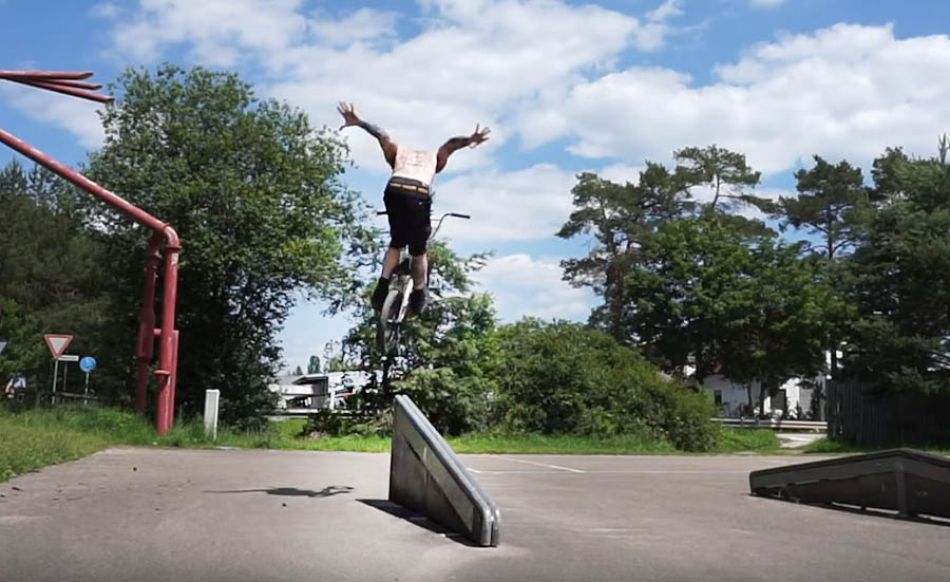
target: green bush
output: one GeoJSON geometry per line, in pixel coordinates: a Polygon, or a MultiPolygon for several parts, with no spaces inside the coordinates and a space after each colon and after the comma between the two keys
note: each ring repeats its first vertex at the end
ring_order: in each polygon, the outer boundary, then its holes
{"type": "Polygon", "coordinates": [[[500,329],[501,357],[494,371],[499,389],[494,411],[497,424],[505,430],[546,434],[621,435],[645,432],[682,450],[707,452],[716,446],[717,432],[709,419],[713,413],[713,404],[707,396],[665,378],[637,352],[620,345],[608,335],[581,325],[562,322],[547,324],[534,320],[527,320],[500,329]]]}
{"type": "Polygon", "coordinates": [[[489,397],[486,386],[491,384],[490,380],[482,376],[459,376],[451,368],[439,368],[418,370],[396,385],[398,391],[409,396],[418,407],[424,411],[435,428],[444,434],[457,435],[485,429],[488,421],[489,397]]]}
{"type": "Polygon", "coordinates": [[[391,434],[392,418],[391,409],[374,414],[363,414],[356,411],[352,414],[343,414],[326,410],[322,410],[309,416],[300,436],[312,438],[317,437],[339,437],[350,435],[363,437],[384,436],[391,434]]]}

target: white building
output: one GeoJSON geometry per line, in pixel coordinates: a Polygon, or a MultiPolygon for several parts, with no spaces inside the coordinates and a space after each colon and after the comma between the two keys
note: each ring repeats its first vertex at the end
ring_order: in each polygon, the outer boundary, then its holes
{"type": "MultiPolygon", "coordinates": [[[[814,383],[802,378],[793,378],[784,383],[775,393],[774,398],[766,393],[764,400],[764,413],[773,416],[797,417],[799,408],[804,416],[810,411],[812,398],[814,391],[814,383]]],[[[703,378],[701,385],[711,395],[719,410],[719,416],[727,418],[739,417],[744,409],[748,408],[749,398],[749,386],[745,384],[738,384],[718,375],[703,378]]],[[[751,383],[753,412],[756,416],[759,412],[760,381],[751,383]]],[[[749,417],[747,409],[744,414],[749,417]]]]}
{"type": "Polygon", "coordinates": [[[321,410],[334,410],[341,406],[344,399],[362,390],[371,380],[370,373],[357,371],[278,376],[269,386],[270,390],[278,395],[277,414],[296,415],[305,415],[321,410]]]}

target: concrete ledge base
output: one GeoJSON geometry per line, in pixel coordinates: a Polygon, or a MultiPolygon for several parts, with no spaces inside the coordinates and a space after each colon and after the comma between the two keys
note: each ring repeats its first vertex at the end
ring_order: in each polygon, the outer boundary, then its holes
{"type": "Polygon", "coordinates": [[[389,499],[411,510],[422,514],[443,526],[464,535],[473,542],[482,546],[497,546],[499,542],[500,513],[496,505],[472,477],[455,453],[408,396],[397,394],[394,407],[394,424],[391,457],[389,499]]]}

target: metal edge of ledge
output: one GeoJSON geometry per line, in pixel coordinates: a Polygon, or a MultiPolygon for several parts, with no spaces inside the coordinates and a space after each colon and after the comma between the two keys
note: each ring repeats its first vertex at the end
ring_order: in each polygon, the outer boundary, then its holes
{"type": "Polygon", "coordinates": [[[440,524],[458,530],[477,545],[496,547],[500,541],[500,511],[495,503],[472,476],[442,436],[407,395],[396,395],[394,404],[393,437],[390,476],[390,500],[427,516],[440,524]],[[447,505],[455,515],[446,515],[447,505]]]}

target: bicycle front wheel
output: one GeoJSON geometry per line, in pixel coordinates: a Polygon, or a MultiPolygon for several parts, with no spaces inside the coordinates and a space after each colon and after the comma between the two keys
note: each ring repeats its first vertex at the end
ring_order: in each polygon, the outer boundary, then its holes
{"type": "Polygon", "coordinates": [[[397,291],[387,295],[379,315],[377,330],[377,347],[382,354],[389,356],[395,355],[398,349],[401,323],[399,320],[399,313],[402,303],[402,293],[397,291]]]}

